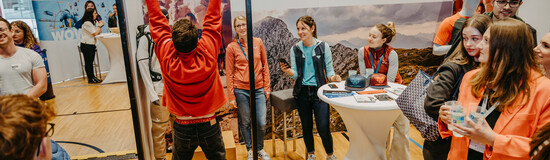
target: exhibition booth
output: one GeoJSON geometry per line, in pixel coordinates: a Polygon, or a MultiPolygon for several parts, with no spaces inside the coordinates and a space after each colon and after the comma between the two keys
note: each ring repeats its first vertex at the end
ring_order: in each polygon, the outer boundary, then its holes
{"type": "MultiPolygon", "coordinates": [[[[296,26],[299,16],[308,15],[315,19],[318,40],[326,42],[331,50],[334,72],[343,78],[341,82],[332,82],[336,86],[323,85],[316,92],[319,100],[330,104],[330,132],[342,134],[346,142],[335,141],[335,155],[340,159],[388,159],[387,142],[393,124],[402,113],[395,100],[413,79],[418,71],[435,72],[444,58],[432,54],[433,39],[440,23],[453,14],[453,0],[337,0],[276,0],[222,0],[221,10],[222,20],[221,28],[222,42],[218,61],[220,78],[227,93],[227,87],[224,66],[226,50],[235,37],[234,18],[241,15],[247,17],[249,36],[261,39],[266,51],[271,87],[272,98],[267,97],[267,123],[265,140],[273,142],[273,147],[266,141],[265,148],[273,159],[300,158],[306,159],[305,146],[298,147],[300,151],[296,151],[296,141],[292,152],[284,143],[284,149],[274,146],[288,140],[300,139],[302,135],[296,111],[297,105],[291,99],[295,80],[282,71],[279,62],[283,59],[290,61],[290,49],[300,40],[296,26]],[[368,44],[369,30],[376,24],[385,24],[389,21],[395,22],[396,36],[390,44],[399,55],[399,73],[403,78],[404,84],[388,82],[382,93],[374,93],[370,96],[358,97],[357,93],[346,90],[346,78],[351,77],[349,70],[359,70],[357,52],[368,44]],[[281,98],[273,101],[288,104],[282,109],[270,99],[281,98]]],[[[140,68],[137,54],[139,26],[148,24],[148,14],[145,0],[94,0],[98,13],[106,23],[114,13],[113,7],[117,8],[117,30],[102,27],[101,34],[95,35],[97,42],[96,59],[97,69],[103,80],[102,84],[86,84],[84,76],[84,67],[80,55],[81,30],[74,27],[84,13],[82,0],[32,0],[41,48],[48,51],[49,70],[56,98],[46,102],[56,107],[58,113],[56,133],[73,131],[69,134],[54,135],[54,139],[64,148],[80,148],[67,150],[71,157],[121,151],[135,152],[138,159],[155,159],[155,141],[151,130],[157,122],[151,118],[151,108],[159,99],[152,99],[148,92],[148,83],[140,72],[154,73],[140,68]],[[112,137],[101,144],[84,140],[87,136],[112,137]],[[95,123],[96,129],[83,127],[72,123],[95,123]],[[90,116],[96,113],[122,118],[101,118],[105,115],[90,116]],[[80,136],[77,132],[98,132],[80,136]],[[71,106],[89,106],[84,109],[71,106]],[[110,127],[101,129],[103,123],[110,127]],[[106,147],[119,145],[125,147],[106,147]]],[[[227,103],[216,112],[223,134],[228,159],[244,159],[246,155],[242,135],[239,131],[238,111],[227,103]]],[[[158,0],[167,11],[170,26],[180,19],[189,19],[202,31],[208,0],[158,0]]],[[[530,0],[523,3],[517,15],[537,30],[538,42],[550,29],[550,21],[542,19],[540,15],[550,15],[550,11],[543,6],[550,6],[550,2],[546,0],[530,0]]],[[[422,157],[422,139],[418,133],[409,143],[419,151],[415,157],[422,157]]],[[[317,152],[324,152],[322,145],[316,143],[317,152]]],[[[253,136],[259,129],[252,124],[253,136]]],[[[364,91],[380,90],[367,87],[364,91]]],[[[201,158],[200,150],[194,155],[201,158]]],[[[254,139],[253,146],[257,146],[258,141],[254,139]]],[[[257,108],[254,103],[250,108],[257,108]]],[[[248,63],[253,66],[254,61],[248,63]]]]}

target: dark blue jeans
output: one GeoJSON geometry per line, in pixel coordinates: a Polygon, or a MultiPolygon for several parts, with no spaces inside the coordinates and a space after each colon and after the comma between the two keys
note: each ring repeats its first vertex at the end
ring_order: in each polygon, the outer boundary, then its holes
{"type": "MultiPolygon", "coordinates": [[[[249,90],[244,90],[235,88],[234,91],[238,108],[239,126],[240,132],[244,139],[247,150],[249,150],[252,148],[251,129],[251,113],[250,115],[251,110],[249,105],[250,99],[249,90]]],[[[266,100],[263,88],[255,90],[256,102],[256,115],[257,127],[258,131],[257,133],[258,147],[257,145],[258,150],[263,150],[265,132],[266,126],[266,100]]]]}
{"type": "Polygon", "coordinates": [[[317,130],[322,140],[323,145],[327,154],[333,154],[333,142],[330,130],[330,108],[328,104],[318,98],[317,93],[317,86],[307,86],[303,85],[300,92],[299,97],[295,97],[296,101],[298,105],[297,107],[300,118],[302,125],[304,140],[306,147],[308,153],[312,153],[316,150],[314,149],[313,126],[313,116],[315,116],[315,119],[317,130]]]}
{"type": "Polygon", "coordinates": [[[218,122],[211,124],[211,122],[200,123],[196,124],[184,125],[174,122],[174,140],[173,144],[174,148],[173,157],[174,160],[191,160],[196,149],[199,145],[201,147],[207,159],[212,160],[225,160],[225,150],[222,136],[220,127],[218,122]]]}

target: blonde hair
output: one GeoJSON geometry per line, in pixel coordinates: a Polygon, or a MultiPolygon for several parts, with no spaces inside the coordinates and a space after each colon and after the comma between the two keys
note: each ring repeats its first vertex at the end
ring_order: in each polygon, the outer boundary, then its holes
{"type": "MultiPolygon", "coordinates": [[[[233,22],[233,26],[235,30],[236,28],[236,22],[237,20],[241,20],[246,22],[246,17],[242,15],[235,17],[233,22]]],[[[235,39],[239,39],[239,37],[237,33],[236,32],[234,40],[235,39]]]]}
{"type": "Polygon", "coordinates": [[[23,47],[31,49],[35,46],[34,45],[40,46],[37,41],[32,32],[30,28],[25,22],[21,21],[15,21],[10,24],[12,27],[16,27],[22,30],[24,35],[23,40],[23,44],[25,44],[25,46],[23,47]]]}
{"type": "Polygon", "coordinates": [[[395,35],[396,35],[396,31],[394,22],[389,21],[387,24],[388,25],[380,24],[376,24],[375,26],[382,34],[382,38],[386,38],[386,42],[385,40],[384,44],[390,43],[395,35]]]}

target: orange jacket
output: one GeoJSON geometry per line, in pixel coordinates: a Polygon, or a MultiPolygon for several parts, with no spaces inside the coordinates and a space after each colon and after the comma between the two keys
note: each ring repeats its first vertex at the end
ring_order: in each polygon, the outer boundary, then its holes
{"type": "MultiPolygon", "coordinates": [[[[238,40],[234,40],[227,46],[226,59],[226,74],[227,88],[229,97],[229,101],[235,100],[234,88],[249,90],[250,89],[249,74],[248,61],[243,53],[243,52],[237,41],[238,40]]],[[[264,88],[264,91],[266,94],[270,92],[270,76],[266,53],[265,48],[261,39],[255,37],[253,38],[254,54],[254,70],[256,79],[255,84],[255,89],[264,88]]],[[[246,43],[241,39],[241,44],[247,56],[248,56],[248,47],[246,43]]]]}
{"type": "Polygon", "coordinates": [[[167,106],[168,111],[177,116],[189,116],[196,117],[206,115],[214,112],[225,104],[227,100],[217,69],[217,60],[221,43],[221,29],[220,0],[210,0],[203,26],[202,38],[198,42],[196,49],[187,53],[182,53],[175,50],[170,28],[166,19],[161,11],[158,0],[147,0],[147,7],[149,15],[150,31],[155,44],[155,53],[159,60],[164,81],[163,106],[167,106]]]}
{"type": "MultiPolygon", "coordinates": [[[[530,97],[528,101],[525,105],[512,108],[507,111],[502,111],[500,116],[493,129],[496,134],[493,147],[485,145],[484,160],[528,160],[530,148],[529,143],[533,134],[537,130],[550,121],[550,98],[550,80],[539,73],[535,71],[531,71],[531,76],[529,79],[530,93],[530,97]]],[[[475,97],[472,93],[472,87],[470,81],[474,75],[478,73],[480,69],[476,69],[465,74],[463,78],[463,82],[460,88],[458,100],[463,104],[479,104],[483,97],[475,97]]],[[[454,160],[467,159],[469,144],[470,140],[465,137],[452,137],[452,142],[450,151],[448,157],[449,160],[454,160]]],[[[451,131],[447,129],[445,124],[439,118],[439,130],[442,137],[445,138],[451,136],[451,131]]],[[[466,111],[469,111],[469,106],[465,105],[466,111]]]]}

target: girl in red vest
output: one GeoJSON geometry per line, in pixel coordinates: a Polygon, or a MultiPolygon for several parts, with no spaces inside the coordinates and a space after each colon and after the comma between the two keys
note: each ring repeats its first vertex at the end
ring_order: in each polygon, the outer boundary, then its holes
{"type": "MultiPolygon", "coordinates": [[[[402,79],[398,72],[398,55],[388,44],[396,34],[394,22],[388,22],[387,26],[383,24],[378,24],[370,29],[368,40],[368,44],[364,47],[359,49],[358,53],[358,57],[360,73],[364,76],[367,77],[374,73],[378,73],[385,74],[388,82],[403,83],[402,79]]],[[[409,120],[402,114],[400,114],[393,125],[395,129],[390,154],[391,159],[409,160],[409,146],[408,142],[409,120]]]]}
{"type": "Polygon", "coordinates": [[[367,77],[374,73],[381,73],[387,75],[387,82],[403,83],[402,79],[398,72],[398,56],[391,46],[386,43],[389,43],[396,34],[394,22],[388,22],[388,25],[378,24],[371,28],[369,34],[368,40],[368,44],[364,47],[359,49],[358,53],[358,57],[360,73],[366,77],[367,77]]]}

